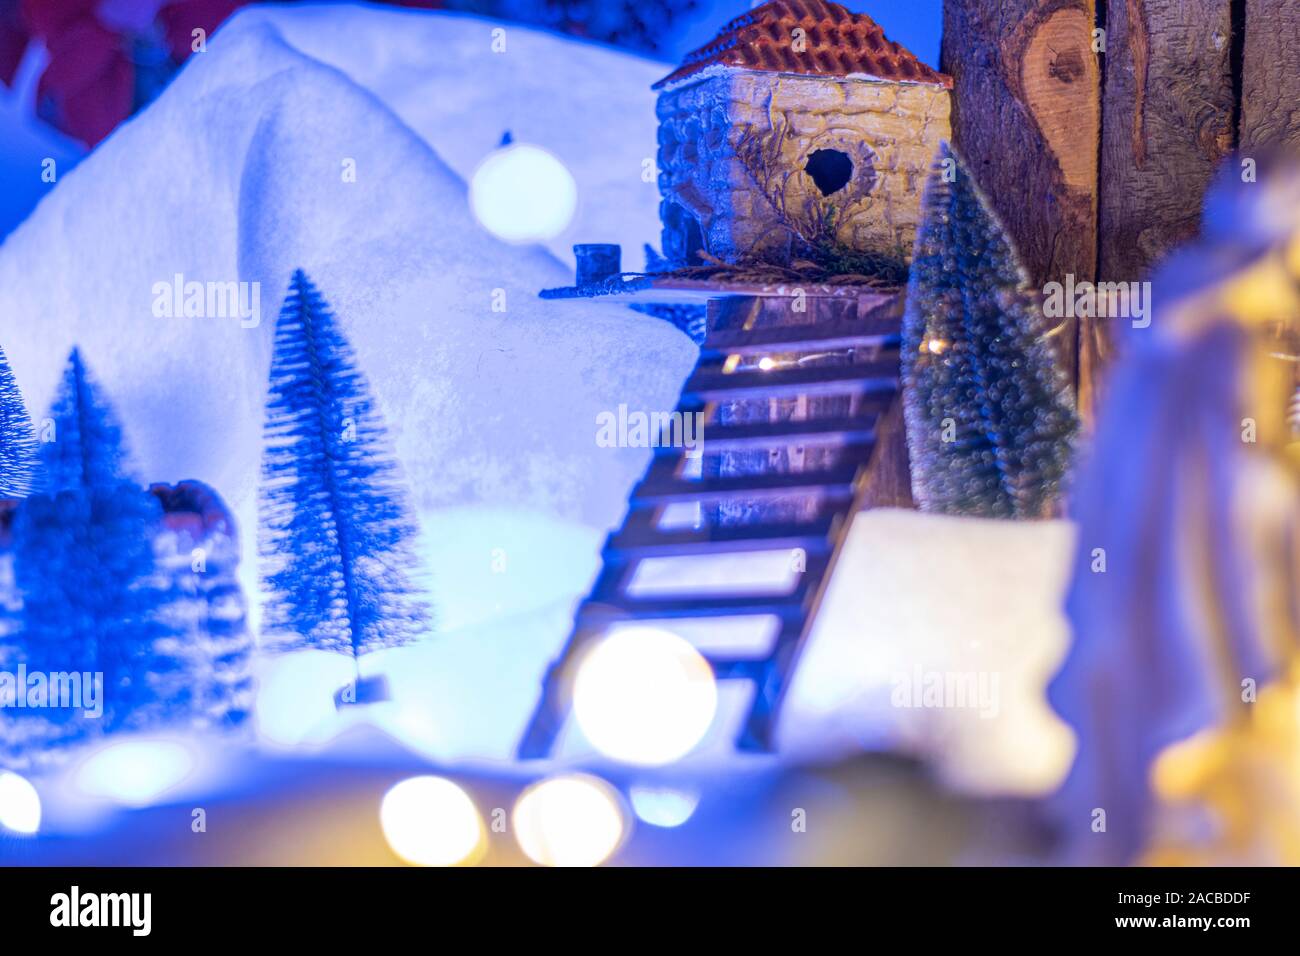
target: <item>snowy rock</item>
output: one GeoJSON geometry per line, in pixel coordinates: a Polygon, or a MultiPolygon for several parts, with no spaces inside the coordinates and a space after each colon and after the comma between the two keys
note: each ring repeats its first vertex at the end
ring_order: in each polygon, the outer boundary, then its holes
{"type": "Polygon", "coordinates": [[[1069,629],[1061,606],[1072,560],[1073,528],[1066,522],[1014,522],[937,516],[883,509],[858,515],[792,687],[780,734],[780,746],[811,756],[837,756],[865,747],[899,747],[931,760],[949,783],[964,790],[992,793],[1045,793],[1059,783],[1074,753],[1070,731],[1047,706],[1046,687],[1067,649],[1069,629]]]}

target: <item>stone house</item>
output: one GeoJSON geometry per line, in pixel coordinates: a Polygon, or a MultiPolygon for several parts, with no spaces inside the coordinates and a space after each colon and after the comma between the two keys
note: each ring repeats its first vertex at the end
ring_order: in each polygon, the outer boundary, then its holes
{"type": "Polygon", "coordinates": [[[950,78],[921,63],[912,53],[887,39],[873,19],[826,0],[773,0],[728,23],[711,43],[689,55],[679,69],[658,83],[659,173],[664,254],[674,264],[691,263],[700,250],[730,262],[751,258],[787,258],[801,245],[828,245],[909,259],[920,214],[921,192],[940,142],[950,138],[950,78]]]}

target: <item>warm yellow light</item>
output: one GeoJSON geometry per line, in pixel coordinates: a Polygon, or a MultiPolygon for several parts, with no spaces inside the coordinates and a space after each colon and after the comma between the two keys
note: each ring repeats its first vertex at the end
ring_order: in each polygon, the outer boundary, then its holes
{"type": "Polygon", "coordinates": [[[925,343],[925,349],[932,354],[940,354],[946,350],[948,344],[945,340],[932,338],[928,338],[925,343]]]}
{"type": "Polygon", "coordinates": [[[645,766],[660,766],[682,758],[700,742],[711,725],[717,708],[717,687],[711,667],[695,648],[676,634],[650,627],[630,627],[611,634],[589,651],[579,667],[574,686],[574,715],[584,736],[600,753],[618,761],[645,766]]]}
{"type": "Polygon", "coordinates": [[[478,811],[468,794],[452,781],[434,776],[418,776],[398,782],[384,795],[380,808],[380,822],[386,839],[395,853],[407,862],[422,866],[472,865],[481,859],[487,848],[485,828],[478,811]]]}
{"type": "Polygon", "coordinates": [[[626,817],[618,794],[602,780],[585,774],[574,774],[547,779],[531,786],[519,797],[512,815],[513,828],[521,849],[534,862],[549,866],[597,866],[617,850],[625,835],[626,817]]]}

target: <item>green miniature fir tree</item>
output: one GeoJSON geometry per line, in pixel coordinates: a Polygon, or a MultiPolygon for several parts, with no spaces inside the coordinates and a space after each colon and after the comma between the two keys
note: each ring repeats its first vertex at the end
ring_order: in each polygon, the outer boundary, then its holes
{"type": "Polygon", "coordinates": [[[923,220],[916,242],[903,329],[903,373],[908,440],[912,463],[914,496],[923,511],[1008,518],[1032,518],[1053,515],[1068,470],[1077,422],[1068,380],[1046,335],[1045,323],[1013,245],[960,156],[944,144],[926,189],[923,220]]]}

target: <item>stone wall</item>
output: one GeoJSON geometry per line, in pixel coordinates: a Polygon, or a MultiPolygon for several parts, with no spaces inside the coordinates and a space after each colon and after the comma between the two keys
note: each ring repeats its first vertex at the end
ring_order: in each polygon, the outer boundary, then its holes
{"type": "Polygon", "coordinates": [[[750,255],[787,255],[793,238],[787,221],[803,239],[828,238],[853,249],[910,257],[920,211],[921,191],[939,143],[950,137],[950,98],[947,90],[936,85],[790,75],[731,69],[666,92],[659,98],[659,162],[665,256],[680,261],[687,251],[690,216],[698,221],[704,246],[712,254],[731,261],[750,255]],[[845,154],[854,166],[847,186],[825,196],[805,169],[811,156],[823,149],[845,154]]]}

